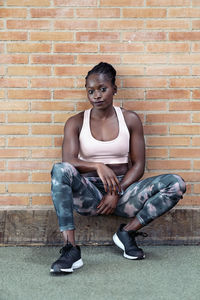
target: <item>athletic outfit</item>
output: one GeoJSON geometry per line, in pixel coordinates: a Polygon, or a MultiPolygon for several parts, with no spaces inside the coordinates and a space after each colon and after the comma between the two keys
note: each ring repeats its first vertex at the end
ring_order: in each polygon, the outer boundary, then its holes
{"type": "MultiPolygon", "coordinates": [[[[52,176],[52,197],[58,218],[59,226],[61,231],[75,229],[73,214],[74,209],[82,215],[97,215],[96,209],[102,198],[105,193],[102,181],[99,177],[85,177],[79,173],[77,169],[69,163],[64,162],[54,164],[51,174],[52,176]]],[[[186,189],[185,182],[179,175],[169,174],[165,174],[148,178],[134,183],[129,186],[120,197],[115,210],[114,214],[119,216],[132,218],[136,217],[142,225],[146,225],[156,218],[168,211],[178,203],[186,189]]],[[[119,129],[118,137],[110,141],[100,141],[95,139],[92,135],[90,128],[90,117],[91,109],[85,111],[83,123],[79,138],[80,144],[80,149],[79,158],[89,162],[101,162],[107,164],[111,164],[128,163],[130,135],[121,108],[114,107],[118,119],[119,129]]],[[[124,175],[117,177],[120,183],[124,175]]]]}

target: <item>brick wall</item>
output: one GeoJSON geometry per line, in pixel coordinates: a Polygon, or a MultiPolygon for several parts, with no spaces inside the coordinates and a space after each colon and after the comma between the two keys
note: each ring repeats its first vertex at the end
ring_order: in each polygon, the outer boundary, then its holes
{"type": "Polygon", "coordinates": [[[88,107],[84,86],[84,76],[93,65],[101,61],[111,62],[118,71],[118,92],[115,104],[138,112],[144,125],[147,150],[146,176],[169,172],[180,173],[188,183],[188,192],[179,205],[200,205],[200,90],[200,0],[23,0],[0,0],[0,88],[0,206],[30,206],[30,207],[51,205],[50,190],[50,172],[52,164],[61,159],[61,146],[64,122],[70,116],[88,107]]]}

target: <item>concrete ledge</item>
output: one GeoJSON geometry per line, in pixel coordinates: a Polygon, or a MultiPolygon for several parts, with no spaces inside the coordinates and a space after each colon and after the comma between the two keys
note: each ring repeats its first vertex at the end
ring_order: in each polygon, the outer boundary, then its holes
{"type": "MultiPolygon", "coordinates": [[[[44,209],[14,209],[0,210],[0,245],[4,246],[9,245],[58,245],[62,244],[62,238],[58,226],[56,214],[53,208],[48,208],[44,209]]],[[[176,245],[180,244],[193,245],[200,244],[200,207],[179,207],[162,216],[147,226],[142,230],[148,233],[148,237],[144,239],[142,238],[139,239],[140,244],[147,245],[164,245],[176,245]]],[[[100,244],[98,245],[112,244],[112,236],[121,223],[127,223],[128,219],[112,216],[85,217],[75,214],[76,232],[76,239],[79,244],[100,244]]]]}

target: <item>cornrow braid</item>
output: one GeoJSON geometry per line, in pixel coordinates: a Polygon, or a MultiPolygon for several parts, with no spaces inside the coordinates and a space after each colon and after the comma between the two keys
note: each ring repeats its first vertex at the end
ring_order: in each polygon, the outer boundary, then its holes
{"type": "Polygon", "coordinates": [[[95,73],[96,74],[104,74],[110,78],[113,85],[115,85],[116,75],[116,71],[111,64],[109,64],[105,62],[101,62],[97,65],[96,65],[90,70],[85,78],[86,82],[87,80],[90,75],[95,73]]]}

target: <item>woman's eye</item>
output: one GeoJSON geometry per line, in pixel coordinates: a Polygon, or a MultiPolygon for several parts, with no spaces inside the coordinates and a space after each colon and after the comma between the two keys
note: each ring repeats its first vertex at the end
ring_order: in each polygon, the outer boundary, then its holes
{"type": "Polygon", "coordinates": [[[88,94],[92,95],[91,94],[94,92],[92,90],[88,90],[88,94]]]}
{"type": "Polygon", "coordinates": [[[104,86],[102,89],[101,87],[101,92],[105,92],[106,90],[106,88],[104,86]]]}

